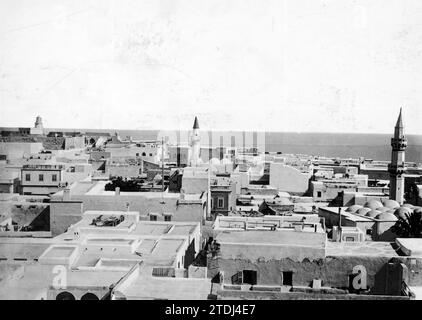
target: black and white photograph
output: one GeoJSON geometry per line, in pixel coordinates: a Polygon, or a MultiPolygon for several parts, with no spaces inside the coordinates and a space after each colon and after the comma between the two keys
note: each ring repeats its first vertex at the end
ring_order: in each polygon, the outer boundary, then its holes
{"type": "Polygon", "coordinates": [[[278,300],[279,308],[293,300],[380,300],[395,301],[422,300],[422,1],[415,0],[0,0],[0,300],[145,300],[156,300],[156,317],[183,316],[184,320],[207,316],[249,319],[266,308],[257,302],[278,300]]]}

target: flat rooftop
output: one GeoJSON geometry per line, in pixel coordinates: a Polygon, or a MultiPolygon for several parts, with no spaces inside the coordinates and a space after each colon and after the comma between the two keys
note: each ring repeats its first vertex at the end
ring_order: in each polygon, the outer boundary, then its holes
{"type": "Polygon", "coordinates": [[[422,257],[422,238],[397,238],[396,240],[396,244],[398,245],[402,252],[409,256],[416,257],[422,257]]]}
{"type": "MultiPolygon", "coordinates": [[[[120,195],[123,196],[141,196],[147,198],[161,198],[162,196],[165,198],[173,198],[178,199],[179,197],[179,193],[155,192],[124,192],[120,191],[120,195]]],[[[115,196],[115,191],[105,191],[105,185],[110,182],[108,181],[99,181],[91,188],[84,194],[87,195],[92,195],[111,196],[115,196]]]]}
{"type": "Polygon", "coordinates": [[[285,245],[296,246],[326,247],[325,246],[326,233],[294,231],[293,229],[282,230],[282,231],[260,230],[232,231],[221,231],[216,237],[216,241],[222,244],[227,243],[225,244],[256,245],[285,246],[285,245]]]}
{"type": "Polygon", "coordinates": [[[52,239],[32,238],[4,238],[0,237],[0,260],[37,260],[42,254],[52,243],[52,239]]]}
{"type": "MultiPolygon", "coordinates": [[[[70,188],[70,192],[71,196],[91,195],[92,196],[115,196],[115,191],[105,191],[105,185],[111,181],[93,181],[95,182],[87,181],[81,181],[72,184],[70,188]]],[[[152,191],[132,192],[128,192],[120,191],[120,196],[135,196],[147,198],[161,198],[162,196],[165,198],[178,199],[180,195],[179,193],[157,192],[152,191]]],[[[53,201],[58,199],[60,200],[63,195],[63,191],[56,192],[52,198],[53,201]]]]}
{"type": "Polygon", "coordinates": [[[361,242],[339,242],[327,241],[326,252],[327,257],[330,256],[363,256],[386,257],[395,257],[400,256],[393,247],[392,243],[388,242],[369,241],[361,242]]]}
{"type": "Polygon", "coordinates": [[[211,292],[211,281],[207,278],[184,278],[162,277],[152,277],[139,275],[139,276],[133,279],[128,279],[121,286],[117,286],[116,289],[129,299],[158,299],[181,300],[206,300],[211,292]]]}

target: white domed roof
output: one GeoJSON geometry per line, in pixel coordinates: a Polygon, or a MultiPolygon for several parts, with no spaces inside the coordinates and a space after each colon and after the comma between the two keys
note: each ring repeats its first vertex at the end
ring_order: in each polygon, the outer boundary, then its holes
{"type": "Polygon", "coordinates": [[[221,160],[221,164],[232,164],[232,161],[229,159],[224,158],[221,160]]]}
{"type": "Polygon", "coordinates": [[[290,198],[290,194],[287,192],[283,191],[279,191],[277,195],[279,196],[277,197],[286,198],[290,198]]]}
{"type": "Polygon", "coordinates": [[[383,213],[378,214],[375,218],[379,220],[390,221],[394,221],[398,220],[396,216],[393,214],[387,212],[383,212],[383,213]]]}
{"type": "Polygon", "coordinates": [[[422,208],[418,207],[414,209],[413,212],[416,213],[422,213],[422,208]]]}
{"type": "Polygon", "coordinates": [[[402,207],[399,208],[395,210],[394,215],[399,218],[407,219],[406,214],[409,214],[413,211],[410,208],[402,206],[402,207]]]}
{"type": "Polygon", "coordinates": [[[219,165],[221,163],[219,159],[215,158],[211,158],[209,162],[210,164],[215,165],[219,165]]]}
{"type": "Polygon", "coordinates": [[[407,203],[405,204],[403,204],[402,207],[410,208],[411,209],[415,207],[411,204],[407,203]]]}
{"type": "Polygon", "coordinates": [[[373,199],[365,203],[364,207],[366,207],[374,210],[379,208],[382,207],[383,207],[383,205],[380,201],[373,199]]]}
{"type": "Polygon", "coordinates": [[[380,214],[381,214],[381,212],[377,210],[372,210],[368,212],[367,212],[365,216],[368,217],[374,218],[380,214]]]}
{"type": "Polygon", "coordinates": [[[396,209],[400,207],[400,205],[397,201],[389,199],[385,200],[384,199],[383,204],[384,206],[389,208],[396,209]]]}
{"type": "Polygon", "coordinates": [[[364,208],[360,205],[354,204],[356,205],[353,205],[347,208],[346,211],[352,213],[356,213],[359,209],[364,208]]]}
{"type": "Polygon", "coordinates": [[[367,213],[372,210],[369,208],[364,207],[360,209],[357,210],[359,211],[355,212],[360,215],[366,215],[366,213],[367,213]]]}

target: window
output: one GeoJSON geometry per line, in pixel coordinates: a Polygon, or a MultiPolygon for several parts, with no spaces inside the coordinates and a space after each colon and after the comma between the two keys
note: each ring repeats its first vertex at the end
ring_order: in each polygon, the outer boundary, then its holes
{"type": "Polygon", "coordinates": [[[282,272],[282,283],[283,285],[292,286],[293,284],[293,272],[291,271],[286,271],[282,272]]]}
{"type": "Polygon", "coordinates": [[[39,174],[39,181],[44,181],[44,175],[43,174],[39,174]]]}
{"type": "Polygon", "coordinates": [[[136,153],[136,157],[139,157],[139,153],[136,153]]]}
{"type": "Polygon", "coordinates": [[[157,216],[155,215],[150,215],[150,221],[157,221],[157,216]]]}
{"type": "Polygon", "coordinates": [[[52,177],[52,181],[55,182],[57,181],[57,174],[53,174],[52,177]]]}
{"type": "Polygon", "coordinates": [[[164,217],[164,221],[171,221],[171,215],[165,215],[164,217]]]}
{"type": "Polygon", "coordinates": [[[151,153],[149,153],[149,156],[152,157],[154,155],[151,153]]]}
{"type": "Polygon", "coordinates": [[[322,197],[322,192],[320,191],[317,192],[317,197],[320,198],[322,197]]]}
{"type": "Polygon", "coordinates": [[[142,156],[146,156],[146,153],[144,152],[143,151],[142,156]]]}
{"type": "Polygon", "coordinates": [[[218,208],[224,208],[224,198],[218,198],[218,205],[217,203],[218,208]]]}
{"type": "Polygon", "coordinates": [[[30,181],[31,179],[31,178],[30,174],[26,174],[25,177],[25,181],[30,181]]]}

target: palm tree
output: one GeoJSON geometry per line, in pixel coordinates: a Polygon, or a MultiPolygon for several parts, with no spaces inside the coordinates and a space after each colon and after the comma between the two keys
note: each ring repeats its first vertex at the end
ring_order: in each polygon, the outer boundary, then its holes
{"type": "Polygon", "coordinates": [[[399,215],[396,224],[392,227],[392,231],[400,237],[407,238],[422,238],[422,209],[419,208],[412,211],[413,212],[406,213],[399,215]]]}

